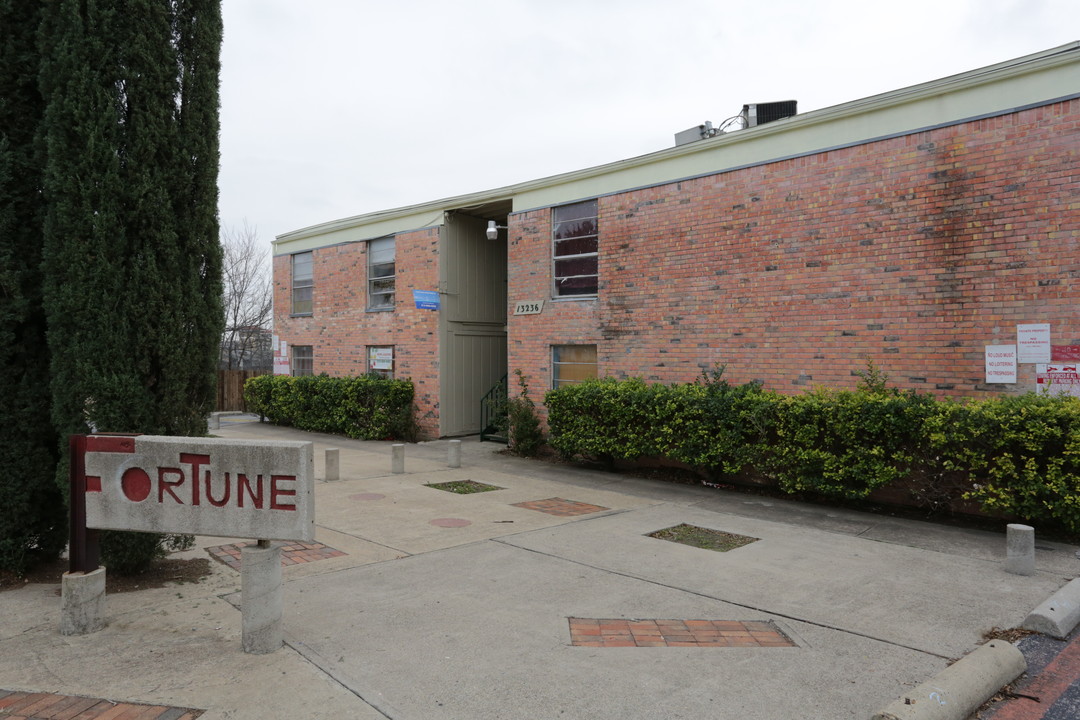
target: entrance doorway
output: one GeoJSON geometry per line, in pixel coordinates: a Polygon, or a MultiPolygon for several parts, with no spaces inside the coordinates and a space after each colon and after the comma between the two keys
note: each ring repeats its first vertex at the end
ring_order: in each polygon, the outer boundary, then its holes
{"type": "Polygon", "coordinates": [[[503,230],[495,241],[486,238],[488,220],[505,226],[508,207],[493,206],[448,213],[440,239],[440,293],[442,302],[439,325],[440,353],[440,434],[445,437],[480,433],[481,397],[507,374],[507,241],[503,230]]]}

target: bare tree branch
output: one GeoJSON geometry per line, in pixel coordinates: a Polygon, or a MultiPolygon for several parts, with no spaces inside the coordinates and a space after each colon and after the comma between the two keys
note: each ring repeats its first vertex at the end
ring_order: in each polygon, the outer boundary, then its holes
{"type": "Polygon", "coordinates": [[[268,247],[259,242],[256,228],[249,226],[245,220],[242,228],[222,227],[223,272],[225,323],[221,345],[221,366],[227,369],[251,368],[271,363],[270,332],[272,317],[272,288],[268,247]]]}

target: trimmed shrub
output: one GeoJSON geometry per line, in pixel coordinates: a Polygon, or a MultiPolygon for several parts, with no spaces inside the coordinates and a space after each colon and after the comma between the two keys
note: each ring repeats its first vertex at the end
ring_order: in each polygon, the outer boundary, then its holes
{"type": "Polygon", "coordinates": [[[1041,522],[1073,533],[1080,532],[1080,398],[1027,395],[973,401],[939,400],[931,395],[885,387],[887,379],[870,366],[856,391],[820,389],[798,396],[784,396],[763,390],[757,383],[732,387],[722,380],[722,368],[690,384],[648,384],[639,379],[597,379],[552,390],[546,396],[551,445],[564,456],[612,461],[656,457],[678,461],[712,477],[754,472],[773,480],[782,491],[859,500],[886,486],[906,490],[915,506],[933,510],[968,500],[977,502],[984,512],[1041,522]]]}
{"type": "Polygon", "coordinates": [[[273,423],[295,427],[302,430],[344,435],[348,437],[369,440],[398,439],[414,442],[418,434],[413,411],[414,387],[410,380],[389,380],[370,375],[354,377],[305,376],[301,377],[263,375],[248,379],[244,387],[244,397],[248,408],[273,423]]]}
{"type": "Polygon", "coordinates": [[[936,414],[927,420],[927,434],[929,447],[941,471],[957,473],[966,478],[964,498],[978,501],[984,510],[1016,516],[1032,521],[1046,521],[1080,532],[1080,398],[1029,394],[978,401],[940,403],[936,414]]]}
{"type": "Polygon", "coordinates": [[[549,391],[544,399],[549,411],[550,443],[564,458],[577,456],[607,461],[634,460],[644,457],[663,457],[687,464],[712,476],[736,474],[748,465],[758,462],[775,425],[775,406],[780,396],[763,390],[759,384],[732,386],[721,379],[722,369],[691,384],[648,384],[639,379],[617,380],[610,378],[591,380],[549,391]]]}
{"type": "Polygon", "coordinates": [[[926,419],[933,414],[936,401],[932,396],[908,391],[863,387],[854,391],[815,390],[804,395],[786,398],[780,411],[775,445],[771,454],[767,472],[776,479],[781,489],[790,492],[810,490],[824,495],[863,500],[876,489],[905,480],[910,476],[920,455],[926,419]]]}

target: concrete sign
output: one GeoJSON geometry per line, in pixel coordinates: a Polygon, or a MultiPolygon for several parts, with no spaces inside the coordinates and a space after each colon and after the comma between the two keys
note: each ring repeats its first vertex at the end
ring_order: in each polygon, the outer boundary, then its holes
{"type": "Polygon", "coordinates": [[[992,345],[985,347],[985,367],[986,383],[1017,383],[1017,356],[1016,345],[992,345]]]}
{"type": "Polygon", "coordinates": [[[544,299],[529,301],[516,303],[513,314],[516,315],[522,315],[539,314],[543,312],[544,299]]]}
{"type": "Polygon", "coordinates": [[[93,435],[86,437],[86,526],[92,528],[310,542],[314,539],[313,448],[311,442],[270,442],[224,439],[153,436],[111,436],[93,435]]]}

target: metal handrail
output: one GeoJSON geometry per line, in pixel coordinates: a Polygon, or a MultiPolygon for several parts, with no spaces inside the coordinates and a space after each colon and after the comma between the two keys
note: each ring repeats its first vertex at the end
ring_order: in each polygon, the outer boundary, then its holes
{"type": "Polygon", "coordinates": [[[508,423],[508,410],[507,406],[508,394],[508,376],[504,375],[499,382],[488,391],[481,399],[481,422],[480,441],[495,440],[505,443],[507,442],[506,432],[508,423]]]}

